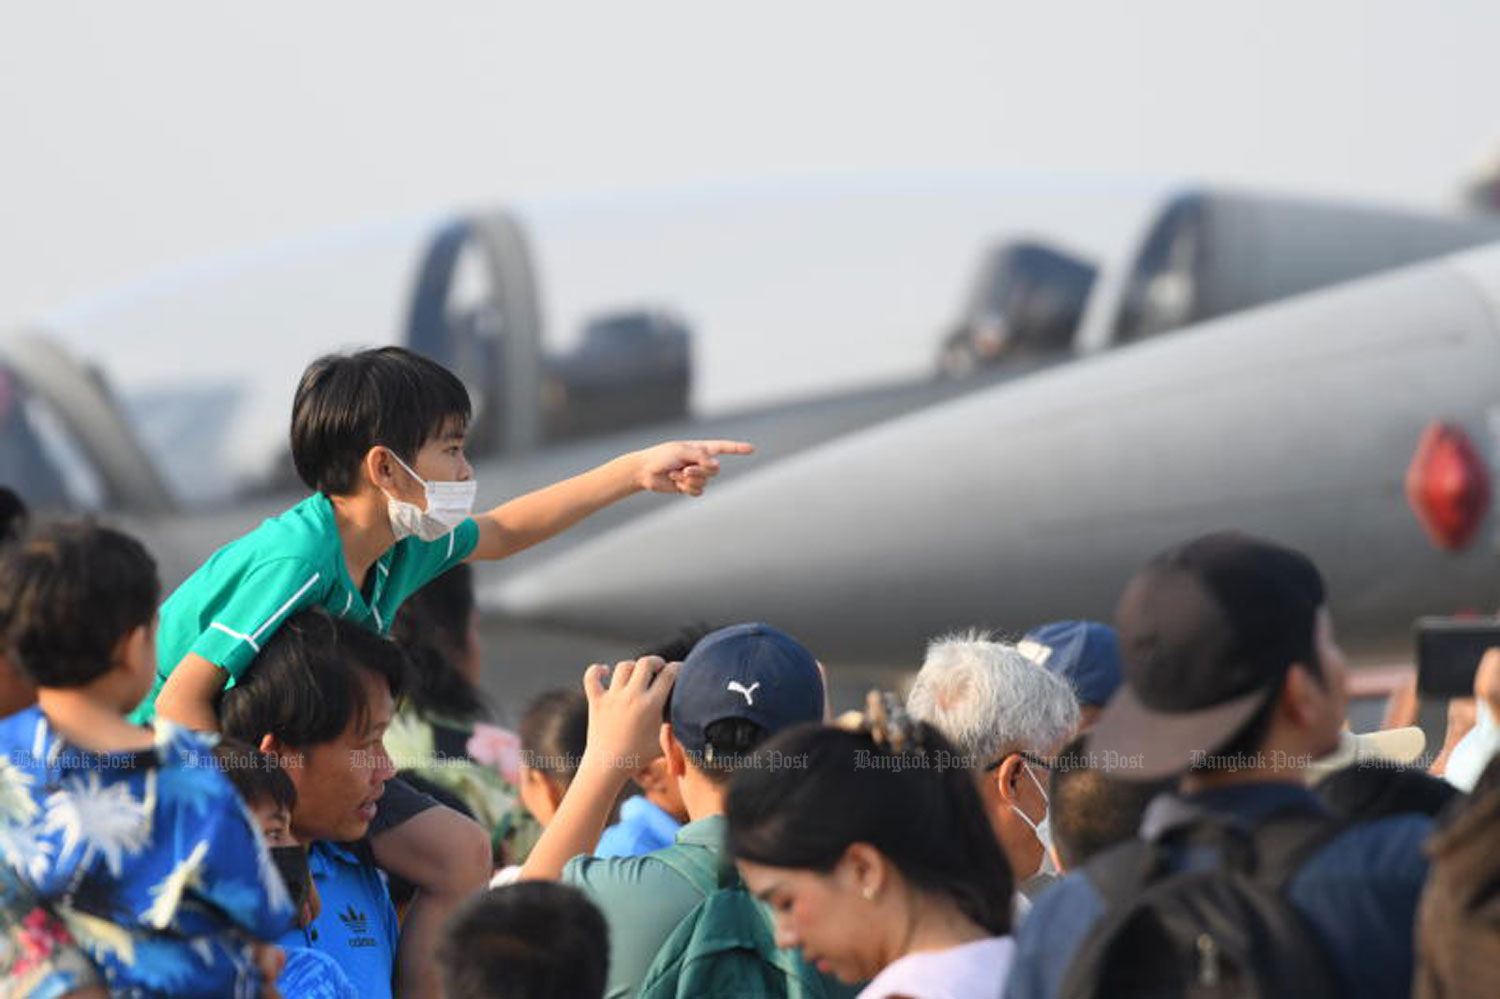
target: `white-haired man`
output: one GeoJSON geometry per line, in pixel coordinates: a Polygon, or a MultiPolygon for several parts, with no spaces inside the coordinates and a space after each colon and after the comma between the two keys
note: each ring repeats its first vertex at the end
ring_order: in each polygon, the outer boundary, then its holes
{"type": "Polygon", "coordinates": [[[978,632],[938,638],[931,643],[907,699],[911,715],[935,725],[962,754],[974,760],[982,795],[992,826],[1014,872],[1019,892],[1028,902],[1056,878],[1048,815],[1049,762],[1080,724],[1079,705],[1069,685],[1009,644],[994,641],[978,632]]]}

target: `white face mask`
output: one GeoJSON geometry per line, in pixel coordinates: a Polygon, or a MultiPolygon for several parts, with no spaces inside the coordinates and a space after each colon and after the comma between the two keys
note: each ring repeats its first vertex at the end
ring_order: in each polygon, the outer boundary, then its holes
{"type": "Polygon", "coordinates": [[[1040,822],[1035,822],[1019,808],[1012,804],[1012,809],[1034,832],[1042,848],[1042,856],[1036,871],[1021,880],[1025,881],[1038,876],[1058,874],[1058,870],[1052,859],[1052,840],[1050,832],[1050,798],[1033,772],[1029,761],[1025,763],[1026,772],[1036,787],[1043,800],[1046,811],[1040,822]]]}
{"type": "Polygon", "coordinates": [[[388,493],[388,513],[391,526],[397,541],[413,535],[426,542],[436,541],[445,536],[471,516],[478,486],[476,480],[454,481],[425,481],[392,451],[391,456],[424,488],[426,509],[398,499],[388,493]]]}

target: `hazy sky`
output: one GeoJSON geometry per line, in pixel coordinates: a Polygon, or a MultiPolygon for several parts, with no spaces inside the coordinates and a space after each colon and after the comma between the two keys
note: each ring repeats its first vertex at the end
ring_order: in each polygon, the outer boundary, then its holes
{"type": "Polygon", "coordinates": [[[1162,173],[1424,204],[1444,203],[1473,164],[1499,141],[1500,5],[1452,2],[1057,2],[656,2],[552,4],[495,2],[202,4],[199,0],[141,0],[112,4],[0,0],[0,325],[154,269],[262,241],[421,210],[575,192],[657,190],[779,176],[875,171],[1026,168],[1084,173],[1162,173]]]}

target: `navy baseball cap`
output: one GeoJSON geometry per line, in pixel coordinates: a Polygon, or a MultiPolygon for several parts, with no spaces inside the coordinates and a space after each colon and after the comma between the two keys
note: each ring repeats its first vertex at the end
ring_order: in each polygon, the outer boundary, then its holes
{"type": "Polygon", "coordinates": [[[1117,637],[1114,629],[1097,621],[1055,621],[1027,632],[1017,647],[1025,655],[1071,684],[1081,704],[1089,706],[1106,705],[1122,681],[1122,668],[1117,637]]]}
{"type": "Polygon", "coordinates": [[[704,729],[718,721],[741,718],[760,726],[768,736],[797,723],[823,720],[825,704],[823,681],[815,659],[807,649],[786,633],[765,623],[746,623],[718,629],[699,640],[683,663],[670,695],[668,717],[675,737],[689,752],[702,753],[707,745],[704,729]]]}

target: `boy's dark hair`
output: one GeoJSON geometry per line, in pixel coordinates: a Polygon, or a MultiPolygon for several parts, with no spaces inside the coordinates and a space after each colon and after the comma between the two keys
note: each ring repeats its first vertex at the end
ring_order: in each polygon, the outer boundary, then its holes
{"type": "MultiPolygon", "coordinates": [[[[670,637],[641,650],[636,658],[656,656],[668,663],[684,661],[698,642],[708,635],[718,630],[720,626],[710,626],[699,621],[683,627],[670,637]]],[[[664,723],[670,723],[670,697],[662,707],[662,719],[664,723]]]]}
{"type": "Polygon", "coordinates": [[[257,745],[268,733],[290,746],[303,747],[329,743],[338,739],[352,721],[360,722],[370,710],[362,674],[373,673],[386,683],[393,697],[400,697],[406,682],[407,662],[404,652],[392,641],[332,615],[322,608],[312,608],[290,616],[263,648],[250,671],[222,696],[219,707],[221,731],[227,736],[257,745]]]}
{"type": "Polygon", "coordinates": [[[582,755],[586,747],[588,722],[588,701],[581,691],[569,688],[556,688],[539,693],[528,704],[517,727],[524,764],[530,768],[542,772],[566,788],[576,773],[582,755]]]}
{"type": "Polygon", "coordinates": [[[151,625],[161,590],[154,560],[136,538],[87,520],[56,522],[42,527],[0,553],[0,622],[5,636],[0,645],[38,687],[69,688],[85,685],[110,671],[119,643],[138,627],[151,625]]]}
{"type": "MultiPolygon", "coordinates": [[[[15,491],[7,487],[0,486],[0,546],[7,546],[19,540],[24,534],[29,518],[28,507],[15,491]]],[[[4,653],[6,639],[4,625],[0,622],[0,654],[4,653]]],[[[0,669],[12,668],[3,663],[0,663],[0,669]]]]}
{"type": "Polygon", "coordinates": [[[667,662],[682,662],[701,639],[722,627],[699,622],[684,626],[672,636],[652,646],[643,649],[636,658],[656,656],[667,662]]]}
{"type": "Polygon", "coordinates": [[[607,924],[598,909],[578,889],[552,882],[528,881],[485,892],[468,901],[449,924],[439,954],[447,999],[600,999],[604,995],[609,951],[607,924]]]}
{"type": "Polygon", "coordinates": [[[360,464],[372,446],[387,446],[411,466],[424,443],[454,428],[465,429],[471,416],[471,405],[464,383],[439,363],[400,347],[387,347],[346,354],[330,354],[313,361],[305,371],[295,393],[290,434],[291,454],[299,476],[308,487],[329,495],[347,495],[357,490],[360,464]]]}
{"type": "Polygon", "coordinates": [[[1050,792],[1050,813],[1055,842],[1062,863],[1070,870],[1080,867],[1091,857],[1136,835],[1146,806],[1156,795],[1173,787],[1177,781],[1171,778],[1154,781],[1131,781],[1119,779],[1095,766],[1087,747],[1086,736],[1077,736],[1063,749],[1053,763],[1050,792]]]}
{"type": "Polygon", "coordinates": [[[391,635],[408,653],[413,666],[411,687],[407,692],[409,703],[424,717],[464,722],[473,721],[487,713],[482,692],[455,666],[455,661],[467,651],[470,619],[475,606],[472,565],[460,563],[426,584],[403,603],[392,626],[391,635]]]}
{"type": "Polygon", "coordinates": [[[215,764],[235,788],[246,805],[252,807],[267,803],[285,808],[289,811],[295,809],[297,798],[296,788],[276,759],[241,741],[222,737],[212,750],[215,764]]]}

